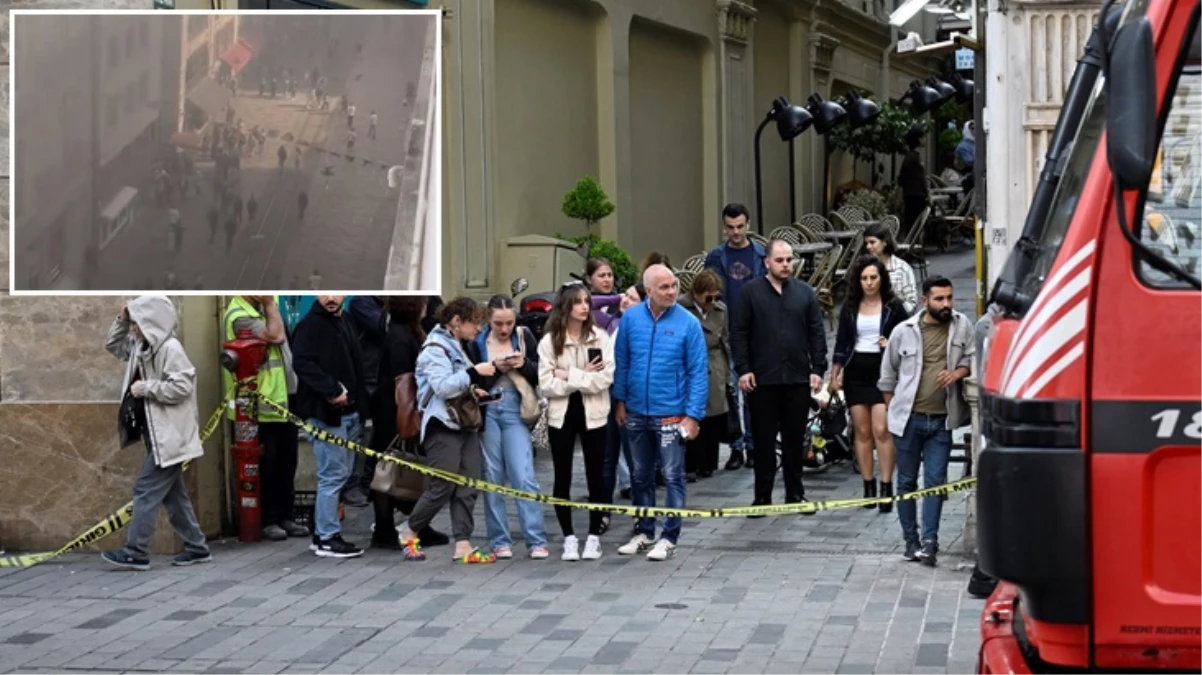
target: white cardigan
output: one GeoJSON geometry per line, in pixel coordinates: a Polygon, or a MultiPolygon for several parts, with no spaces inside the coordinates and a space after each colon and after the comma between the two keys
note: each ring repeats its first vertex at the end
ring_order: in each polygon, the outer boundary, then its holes
{"type": "Polygon", "coordinates": [[[563,353],[556,357],[553,352],[551,334],[545,334],[539,343],[539,384],[542,394],[548,401],[548,425],[557,429],[563,428],[570,395],[578,391],[582,394],[587,428],[591,430],[606,426],[611,404],[609,390],[614,378],[615,366],[612,339],[603,329],[594,325],[591,335],[581,343],[574,342],[569,335],[565,341],[563,353]],[[585,370],[588,360],[587,354],[589,349],[601,349],[604,367],[601,371],[591,372],[585,370]],[[568,380],[557,379],[553,373],[556,368],[568,371],[568,380]]]}

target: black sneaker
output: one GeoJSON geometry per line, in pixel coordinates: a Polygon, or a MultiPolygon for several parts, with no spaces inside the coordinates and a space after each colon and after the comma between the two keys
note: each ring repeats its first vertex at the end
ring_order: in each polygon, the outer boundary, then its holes
{"type": "Polygon", "coordinates": [[[745,462],[743,466],[747,469],[754,469],[754,460],[751,449],[747,449],[745,462]]]}
{"type": "MultiPolygon", "coordinates": [[[[760,506],[764,506],[771,505],[771,502],[765,502],[756,500],[750,505],[753,507],[760,506]]],[[[749,519],[759,519],[767,516],[764,514],[752,514],[752,515],[745,516],[749,519]]]]}
{"type": "Polygon", "coordinates": [[[311,542],[309,547],[310,551],[317,551],[319,547],[320,539],[315,533],[311,537],[311,542]]]}
{"type": "Polygon", "coordinates": [[[919,561],[919,553],[920,547],[919,542],[912,540],[906,542],[905,546],[905,550],[901,557],[908,561],[919,561]]]}
{"type": "Polygon", "coordinates": [[[202,554],[188,551],[185,551],[175,556],[170,563],[174,566],[188,566],[196,564],[207,563],[212,561],[211,553],[207,552],[202,554]]]}
{"type": "Polygon", "coordinates": [[[725,470],[730,471],[740,469],[744,464],[744,457],[742,449],[731,449],[730,457],[724,467],[725,470]]]}
{"type": "Polygon", "coordinates": [[[147,559],[136,558],[122,550],[103,552],[101,555],[102,559],[111,564],[122,568],[140,571],[146,571],[150,569],[150,561],[147,559]]]}
{"type": "Polygon", "coordinates": [[[997,579],[992,578],[980,570],[979,565],[975,565],[967,587],[967,592],[972,596],[979,599],[986,599],[992,594],[998,583],[997,579]]]}
{"type": "Polygon", "coordinates": [[[922,545],[917,554],[918,560],[924,564],[931,567],[935,567],[937,562],[936,558],[938,549],[936,542],[932,540],[926,540],[922,545]]]}
{"type": "Polygon", "coordinates": [[[328,539],[318,541],[315,552],[318,557],[349,558],[361,556],[364,552],[353,544],[343,540],[340,534],[336,534],[328,539]]]}
{"type": "Polygon", "coordinates": [[[346,505],[358,508],[367,506],[370,502],[364,491],[356,487],[347,490],[342,494],[341,501],[346,505]]]}

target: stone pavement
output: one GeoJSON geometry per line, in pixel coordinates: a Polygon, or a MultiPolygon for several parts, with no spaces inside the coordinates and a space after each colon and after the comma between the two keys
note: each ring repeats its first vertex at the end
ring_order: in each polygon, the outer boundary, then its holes
{"type": "MultiPolygon", "coordinates": [[[[934,569],[902,560],[897,516],[859,508],[808,516],[686,521],[676,558],[660,563],[615,554],[629,534],[629,519],[618,516],[603,540],[604,558],[567,564],[558,559],[561,540],[552,509],[544,512],[554,558],[530,561],[519,542],[514,560],[479,566],[454,565],[447,548],[431,548],[424,563],[405,563],[396,552],[368,550],[362,558],[342,561],[314,557],[303,540],[245,545],[230,539],[214,542],[212,565],[176,569],[158,555],[149,573],[124,572],[107,566],[93,553],[71,555],[29,570],[0,570],[0,672],[352,672],[447,673],[840,672],[964,673],[974,670],[982,602],[964,593],[972,562],[959,552],[966,504],[972,492],[953,494],[943,506],[940,564],[934,569]]],[[[754,472],[741,468],[688,486],[689,506],[743,505],[750,502],[754,472]]],[[[845,465],[805,476],[808,497],[821,500],[859,496],[860,479],[845,465]]],[[[347,509],[346,538],[364,545],[370,537],[371,509],[347,509]]],[[[940,257],[932,267],[965,288],[962,253],[940,257]]],[[[543,493],[552,485],[550,460],[543,452],[535,461],[543,493]]],[[[483,500],[477,500],[475,541],[484,546],[483,500]]],[[[509,508],[511,533],[521,542],[512,501],[509,508]]],[[[571,494],[586,494],[582,470],[571,494]]],[[[450,531],[445,509],[434,526],[450,531]]],[[[582,529],[588,516],[579,511],[574,520],[582,529]]],[[[963,466],[955,464],[949,478],[960,478],[963,466]]]]}

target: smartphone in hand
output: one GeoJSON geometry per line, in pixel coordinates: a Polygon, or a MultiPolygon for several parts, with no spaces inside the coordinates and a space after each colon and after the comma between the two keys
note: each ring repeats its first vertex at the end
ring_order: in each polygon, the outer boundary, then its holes
{"type": "Polygon", "coordinates": [[[591,348],[587,350],[587,358],[589,363],[599,362],[602,358],[602,350],[597,348],[591,348]]]}
{"type": "Polygon", "coordinates": [[[498,402],[502,399],[502,392],[498,392],[494,394],[492,393],[477,397],[478,404],[482,405],[486,405],[498,402]]]}

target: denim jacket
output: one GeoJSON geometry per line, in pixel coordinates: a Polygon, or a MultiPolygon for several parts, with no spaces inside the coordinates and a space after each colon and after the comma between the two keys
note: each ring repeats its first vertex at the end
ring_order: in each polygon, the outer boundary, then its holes
{"type": "Polygon", "coordinates": [[[449,429],[458,430],[458,425],[454,423],[447,407],[447,401],[469,391],[472,381],[469,369],[472,365],[460,343],[443,326],[436,326],[430,333],[418,356],[415,375],[418,389],[418,400],[422,415],[422,440],[424,441],[427,427],[430,419],[436,419],[449,429]],[[441,345],[445,350],[431,344],[441,345]]]}

